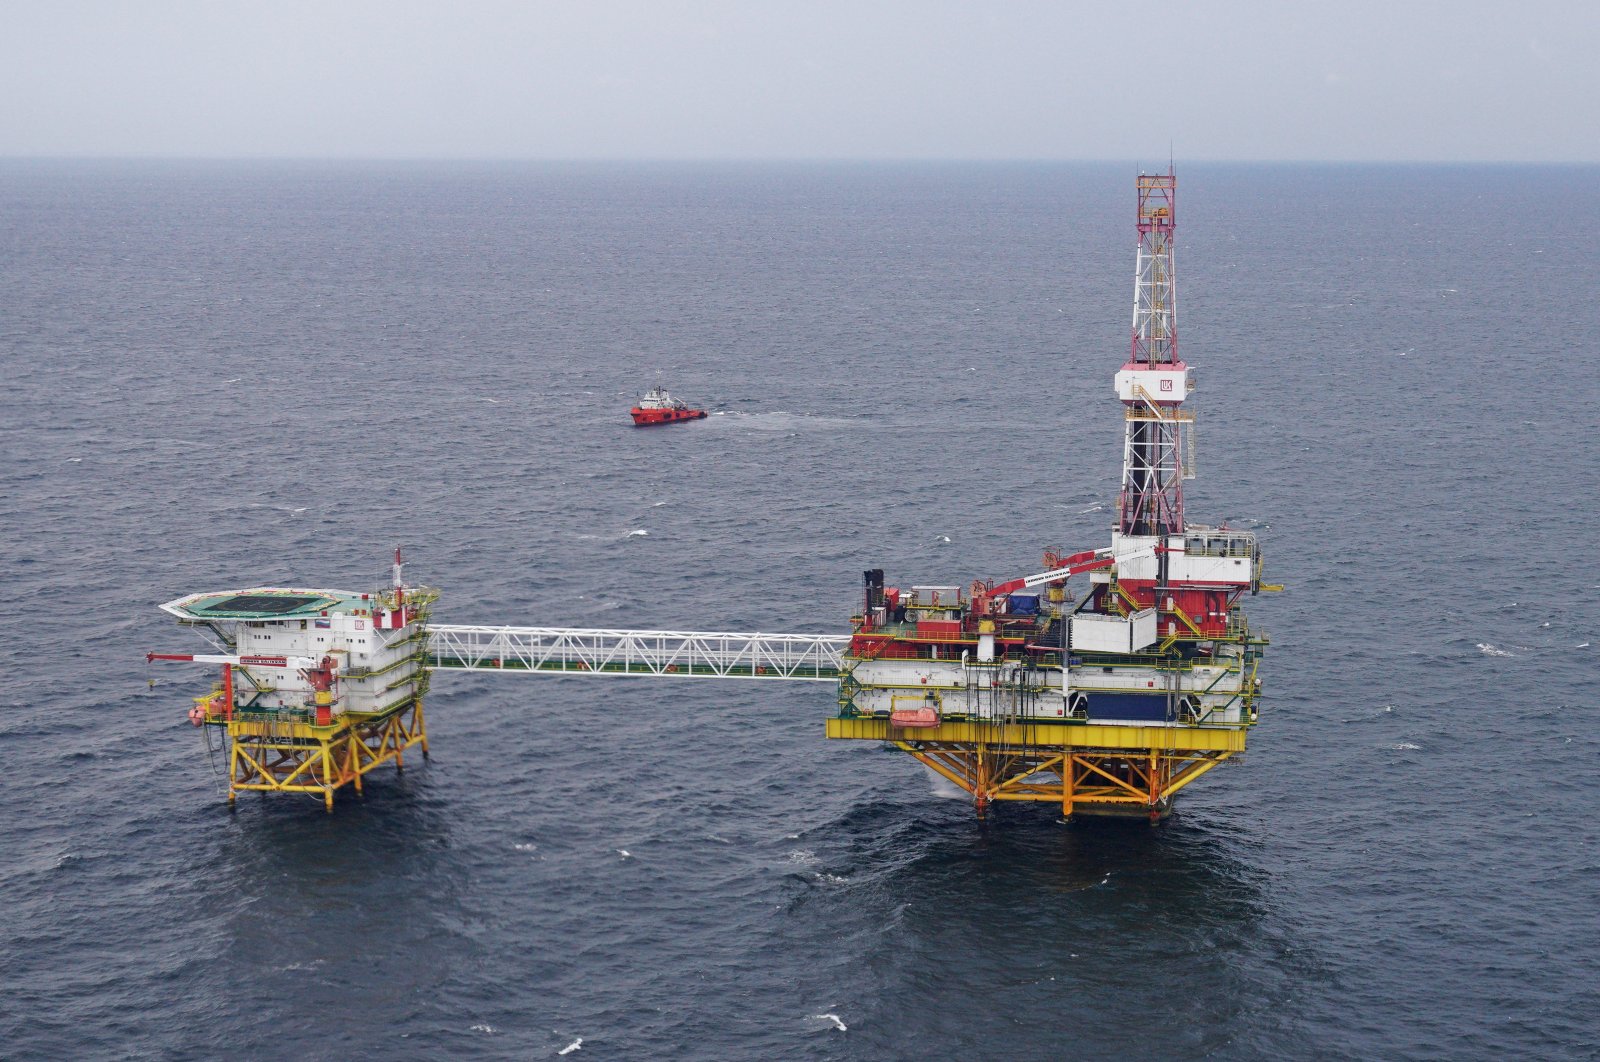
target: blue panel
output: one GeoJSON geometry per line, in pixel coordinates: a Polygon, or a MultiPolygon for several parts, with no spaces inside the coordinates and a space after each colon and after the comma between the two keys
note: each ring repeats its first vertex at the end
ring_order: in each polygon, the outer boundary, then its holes
{"type": "Polygon", "coordinates": [[[1167,695],[1152,693],[1086,693],[1088,720],[1104,720],[1109,719],[1160,722],[1167,722],[1167,695]]]}
{"type": "Polygon", "coordinates": [[[1039,603],[1039,594],[1010,594],[1009,599],[1009,612],[1013,614],[1037,614],[1039,603]]]}

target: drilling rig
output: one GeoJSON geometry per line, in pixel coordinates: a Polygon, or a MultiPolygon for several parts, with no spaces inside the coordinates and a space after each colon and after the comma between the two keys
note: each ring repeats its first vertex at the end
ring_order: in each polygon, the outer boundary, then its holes
{"type": "Polygon", "coordinates": [[[1002,582],[892,587],[878,568],[864,572],[864,592],[849,635],[731,633],[435,624],[430,615],[437,591],[403,585],[398,549],[391,587],[367,593],[270,587],[189,595],[161,607],[212,640],[216,654],[150,654],[150,658],[221,664],[221,681],[190,708],[190,720],[230,746],[229,800],[239,791],[309,792],[332,809],[334,792],[383,764],[402,765],[407,748],[427,749],[422,703],[431,672],[446,670],[595,677],[725,678],[836,683],[838,711],[825,722],[828,738],[888,742],[970,793],[979,815],[1004,800],[1054,803],[1063,814],[1164,819],[1183,787],[1244,751],[1247,731],[1257,722],[1264,633],[1248,626],[1240,603],[1244,594],[1282,588],[1261,582],[1261,550],[1252,531],[1185,523],[1183,482],[1193,475],[1193,415],[1182,407],[1196,387],[1193,372],[1178,354],[1174,260],[1177,179],[1169,173],[1137,178],[1137,249],[1131,351],[1113,379],[1124,413],[1123,471],[1110,545],[1071,552],[1046,550],[1039,573],[1002,582]]]}
{"type": "Polygon", "coordinates": [[[866,571],[862,608],[840,665],[839,714],[828,722],[828,737],[888,741],[970,793],[980,814],[994,801],[1058,802],[1064,814],[1166,817],[1179,790],[1244,750],[1246,731],[1258,720],[1259,662],[1268,638],[1247,626],[1240,598],[1272,587],[1261,582],[1261,550],[1253,532],[1185,523],[1182,483],[1193,475],[1193,415],[1182,407],[1195,388],[1193,370],[1179,358],[1173,247],[1176,217],[1176,177],[1170,173],[1138,177],[1138,243],[1130,356],[1113,377],[1125,420],[1122,481],[1110,546],[1064,554],[1047,550],[1040,573],[995,585],[887,587],[881,570],[866,571]],[[1085,575],[1087,589],[1069,595],[1070,580],[1085,575]]]}

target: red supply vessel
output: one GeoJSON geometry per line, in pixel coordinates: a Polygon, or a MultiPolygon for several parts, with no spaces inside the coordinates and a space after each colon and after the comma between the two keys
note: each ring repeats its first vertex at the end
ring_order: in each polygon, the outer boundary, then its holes
{"type": "Polygon", "coordinates": [[[635,426],[651,426],[707,417],[705,410],[691,408],[685,403],[672,397],[664,388],[657,387],[650,390],[631,411],[635,426]]]}

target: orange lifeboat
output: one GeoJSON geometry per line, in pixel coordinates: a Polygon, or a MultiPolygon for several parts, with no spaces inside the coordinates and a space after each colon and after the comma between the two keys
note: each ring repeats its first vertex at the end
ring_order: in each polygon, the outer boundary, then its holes
{"type": "Polygon", "coordinates": [[[918,707],[892,710],[889,721],[892,728],[931,728],[941,725],[939,710],[931,703],[931,698],[918,707]]]}

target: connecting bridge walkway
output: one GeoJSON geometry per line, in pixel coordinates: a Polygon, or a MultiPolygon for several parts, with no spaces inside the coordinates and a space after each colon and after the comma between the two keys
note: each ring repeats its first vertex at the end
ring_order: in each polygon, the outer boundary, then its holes
{"type": "Polygon", "coordinates": [[[842,655],[851,640],[848,636],[455,625],[428,625],[428,666],[432,669],[566,674],[837,681],[842,655]]]}

